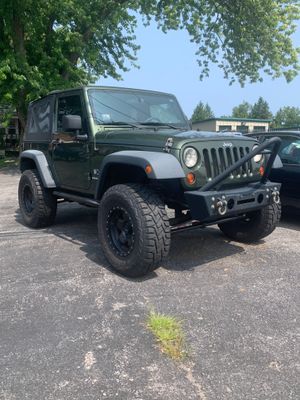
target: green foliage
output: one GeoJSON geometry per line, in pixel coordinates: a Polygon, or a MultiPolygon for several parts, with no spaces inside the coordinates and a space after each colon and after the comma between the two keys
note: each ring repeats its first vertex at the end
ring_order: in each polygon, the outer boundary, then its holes
{"type": "Polygon", "coordinates": [[[288,107],[283,107],[279,109],[279,110],[276,114],[274,119],[274,123],[275,127],[280,128],[284,128],[300,126],[300,108],[296,107],[290,107],[286,106],[288,107]]]}
{"type": "Polygon", "coordinates": [[[289,82],[299,72],[299,49],[294,48],[290,37],[296,29],[295,21],[300,18],[300,7],[299,0],[242,0],[234,1],[212,0],[158,0],[154,1],[142,0],[140,9],[146,16],[148,20],[153,16],[161,29],[165,32],[169,30],[186,29],[190,35],[191,39],[198,47],[197,55],[200,68],[200,77],[209,76],[209,64],[213,62],[223,69],[225,78],[229,78],[231,82],[237,80],[242,84],[248,79],[252,82],[261,81],[261,70],[274,77],[284,75],[289,82]]]}
{"type": "Polygon", "coordinates": [[[285,76],[289,82],[299,71],[299,50],[293,47],[291,37],[296,28],[295,21],[300,17],[300,5],[298,0],[246,0],[232,1],[210,0],[93,0],[86,1],[75,0],[2,0],[0,4],[0,102],[12,104],[17,110],[23,127],[25,123],[27,105],[29,101],[42,95],[53,89],[71,87],[95,81],[97,77],[111,76],[120,79],[121,73],[135,64],[138,47],[135,43],[136,14],[141,14],[146,25],[153,19],[164,33],[170,30],[186,29],[198,49],[196,54],[200,69],[200,78],[208,76],[210,63],[214,63],[223,69],[225,77],[232,81],[237,80],[242,84],[246,81],[254,82],[260,80],[262,71],[274,77],[285,76]]]}
{"type": "Polygon", "coordinates": [[[12,157],[7,157],[1,158],[0,156],[0,169],[7,167],[16,167],[18,164],[18,158],[12,157]]]}
{"type": "Polygon", "coordinates": [[[245,101],[239,105],[233,108],[232,113],[232,117],[237,118],[250,118],[252,108],[251,104],[245,101]]]}
{"type": "Polygon", "coordinates": [[[194,110],[190,121],[195,122],[203,120],[214,117],[214,114],[211,108],[207,103],[205,105],[204,103],[200,101],[194,110]]]}
{"type": "Polygon", "coordinates": [[[126,61],[134,65],[136,49],[134,31],[136,20],[124,6],[124,1],[102,0],[85,1],[75,0],[49,0],[45,2],[41,0],[2,0],[0,10],[0,102],[11,103],[17,108],[21,121],[24,125],[28,102],[54,89],[61,88],[67,88],[92,82],[99,76],[109,76],[120,78],[119,72],[127,70],[126,61]]]}
{"type": "Polygon", "coordinates": [[[252,106],[251,112],[250,114],[251,118],[260,119],[271,119],[273,116],[270,110],[269,105],[262,97],[259,97],[258,101],[252,106]]]}
{"type": "Polygon", "coordinates": [[[163,352],[172,358],[177,359],[183,358],[186,354],[186,351],[184,349],[184,335],[181,324],[176,318],[151,311],[147,321],[147,326],[149,330],[153,333],[157,340],[160,346],[162,352],[163,352]]]}

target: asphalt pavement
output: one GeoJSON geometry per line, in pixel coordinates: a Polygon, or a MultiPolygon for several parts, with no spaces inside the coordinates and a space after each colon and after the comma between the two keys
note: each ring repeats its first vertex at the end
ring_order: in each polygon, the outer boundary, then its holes
{"type": "Polygon", "coordinates": [[[142,279],[126,279],[113,272],[104,258],[97,237],[96,210],[65,203],[60,205],[55,225],[47,229],[31,230],[23,225],[18,210],[17,198],[18,172],[14,170],[1,170],[0,175],[0,400],[95,400],[99,399],[146,400],[222,400],[289,400],[300,399],[299,314],[300,216],[291,215],[284,219],[273,234],[256,245],[244,245],[227,240],[216,227],[173,235],[170,257],[156,272],[142,279]],[[178,317],[183,323],[189,355],[184,361],[173,361],[160,352],[150,332],[146,329],[145,321],[151,309],[178,317]]]}

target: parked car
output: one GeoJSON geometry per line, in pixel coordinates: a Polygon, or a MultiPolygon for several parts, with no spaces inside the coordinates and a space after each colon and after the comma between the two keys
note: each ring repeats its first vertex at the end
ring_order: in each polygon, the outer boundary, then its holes
{"type": "Polygon", "coordinates": [[[98,208],[98,231],[102,249],[111,266],[126,276],[140,276],[155,269],[170,251],[171,232],[217,224],[225,235],[234,240],[245,242],[255,242],[269,235],[275,228],[280,218],[279,184],[268,181],[268,177],[281,141],[275,137],[259,146],[256,139],[237,135],[192,131],[175,97],[165,93],[133,89],[101,87],[86,87],[54,92],[30,104],[20,163],[22,174],[19,185],[19,203],[24,222],[33,229],[51,225],[54,221],[58,202],[71,201],[98,208]],[[263,153],[266,148],[271,148],[269,161],[265,163],[263,153]],[[168,216],[166,206],[174,212],[174,219],[168,216]]]}
{"type": "Polygon", "coordinates": [[[250,136],[256,136],[260,142],[262,142],[273,137],[279,137],[282,141],[278,154],[282,162],[283,166],[282,168],[272,168],[270,176],[270,181],[279,182],[282,184],[281,189],[281,201],[284,206],[291,206],[300,208],[300,131],[272,131],[265,133],[253,134],[250,136]]]}

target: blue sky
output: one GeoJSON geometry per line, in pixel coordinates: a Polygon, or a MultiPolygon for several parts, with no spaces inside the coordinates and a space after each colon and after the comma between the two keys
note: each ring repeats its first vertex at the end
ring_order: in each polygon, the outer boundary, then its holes
{"type": "MultiPolygon", "coordinates": [[[[138,59],[139,69],[133,68],[128,72],[122,74],[123,80],[117,81],[111,78],[101,79],[97,84],[157,90],[175,94],[187,116],[190,117],[195,107],[199,101],[207,102],[212,108],[216,116],[230,115],[233,107],[245,100],[253,104],[261,96],[267,100],[273,113],[283,106],[295,106],[300,107],[300,75],[290,83],[286,83],[284,78],[273,80],[269,76],[264,77],[264,83],[248,84],[242,89],[239,84],[229,85],[228,81],[223,78],[223,72],[215,66],[211,66],[210,77],[203,81],[199,80],[199,70],[195,54],[196,48],[194,44],[190,43],[188,34],[184,31],[169,32],[165,34],[158,30],[153,22],[150,27],[145,27],[140,23],[136,32],[137,42],[141,47],[138,53],[138,59]]],[[[295,45],[300,46],[300,24],[294,38],[295,45]]]]}

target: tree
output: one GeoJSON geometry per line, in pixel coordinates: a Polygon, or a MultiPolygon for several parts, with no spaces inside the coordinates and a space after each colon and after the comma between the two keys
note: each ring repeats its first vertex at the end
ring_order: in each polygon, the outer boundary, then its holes
{"type": "Polygon", "coordinates": [[[274,119],[274,123],[275,127],[281,128],[288,127],[300,126],[300,108],[296,107],[292,107],[286,106],[288,107],[283,107],[279,109],[279,110],[276,114],[274,119]]]}
{"type": "Polygon", "coordinates": [[[251,118],[260,119],[271,119],[273,116],[269,108],[267,101],[266,101],[261,97],[260,96],[258,100],[252,107],[251,112],[250,114],[251,118]]]}
{"type": "Polygon", "coordinates": [[[16,108],[23,128],[26,120],[26,110],[29,101],[42,95],[53,89],[70,87],[95,81],[98,76],[111,76],[119,79],[122,72],[135,65],[138,47],[135,43],[134,31],[137,24],[137,14],[142,15],[145,25],[155,20],[159,28],[164,32],[171,30],[186,29],[198,49],[196,54],[200,69],[200,78],[208,76],[210,63],[215,63],[224,70],[224,75],[232,82],[236,79],[242,84],[246,81],[254,82],[262,79],[259,72],[263,71],[274,77],[284,75],[289,81],[297,74],[300,68],[298,59],[299,51],[293,47],[291,38],[296,29],[295,21],[300,18],[300,5],[298,0],[240,0],[236,1],[206,0],[105,0],[46,0],[1,0],[0,11],[0,102],[12,104],[16,108]]]}
{"type": "Polygon", "coordinates": [[[194,110],[190,121],[195,122],[203,120],[214,117],[214,114],[211,108],[208,104],[209,103],[204,104],[204,103],[200,101],[194,110]]]}
{"type": "Polygon", "coordinates": [[[233,108],[232,113],[232,117],[237,118],[250,118],[252,108],[251,104],[245,101],[239,105],[233,108]]]}

